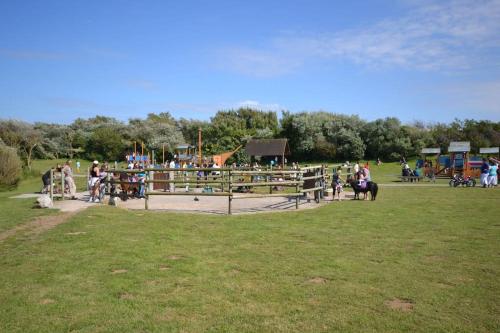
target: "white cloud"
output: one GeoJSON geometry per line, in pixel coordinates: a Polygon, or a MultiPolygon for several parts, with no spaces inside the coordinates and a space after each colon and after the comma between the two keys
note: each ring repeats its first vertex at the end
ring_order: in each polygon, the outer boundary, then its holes
{"type": "Polygon", "coordinates": [[[284,109],[283,107],[276,103],[262,103],[258,101],[252,100],[247,100],[239,102],[235,103],[235,108],[249,108],[261,110],[266,111],[279,111],[284,109]]]}
{"type": "Polygon", "coordinates": [[[500,0],[457,0],[433,2],[426,1],[411,8],[406,15],[396,18],[386,19],[368,27],[320,34],[294,36],[290,34],[278,37],[270,41],[266,48],[251,48],[237,47],[224,49],[221,58],[225,67],[242,74],[264,77],[287,74],[302,66],[310,59],[316,59],[328,61],[341,59],[372,68],[392,67],[423,70],[462,70],[493,61],[497,58],[494,48],[500,48],[500,0]]]}

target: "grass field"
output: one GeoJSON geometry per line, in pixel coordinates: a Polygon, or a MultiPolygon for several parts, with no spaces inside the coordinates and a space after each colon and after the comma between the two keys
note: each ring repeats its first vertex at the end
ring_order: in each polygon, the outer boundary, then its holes
{"type": "MultiPolygon", "coordinates": [[[[500,193],[499,189],[424,187],[382,187],[376,202],[351,201],[335,202],[315,210],[238,216],[216,216],[129,211],[103,206],[81,212],[55,228],[39,234],[19,234],[0,243],[0,332],[327,332],[500,332],[500,193]]],[[[47,211],[30,209],[29,201],[6,199],[9,194],[1,194],[0,208],[11,217],[0,219],[0,227],[6,229],[47,211]]],[[[372,171],[377,180],[398,172],[389,164],[372,171]]],[[[27,180],[18,191],[31,189],[36,185],[27,180]]]]}

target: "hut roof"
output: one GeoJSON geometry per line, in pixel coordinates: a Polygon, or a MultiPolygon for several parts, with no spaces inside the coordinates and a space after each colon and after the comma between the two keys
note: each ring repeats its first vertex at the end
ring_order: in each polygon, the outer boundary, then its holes
{"type": "Polygon", "coordinates": [[[174,148],[177,149],[184,149],[193,148],[195,147],[191,145],[186,143],[181,143],[183,144],[179,144],[174,148]]]}
{"type": "Polygon", "coordinates": [[[465,152],[469,152],[470,150],[470,142],[468,141],[459,141],[455,142],[450,142],[449,149],[448,147],[448,152],[461,152],[459,153],[465,152]]]}
{"type": "Polygon", "coordinates": [[[491,147],[487,148],[480,148],[480,154],[498,154],[499,152],[499,147],[491,147]]]}
{"type": "Polygon", "coordinates": [[[290,150],[287,139],[251,139],[246,145],[245,149],[248,155],[253,156],[280,156],[284,155],[289,156],[290,154],[290,150]]]}
{"type": "Polygon", "coordinates": [[[439,148],[422,148],[421,153],[422,154],[439,154],[441,153],[441,149],[439,148]]]}

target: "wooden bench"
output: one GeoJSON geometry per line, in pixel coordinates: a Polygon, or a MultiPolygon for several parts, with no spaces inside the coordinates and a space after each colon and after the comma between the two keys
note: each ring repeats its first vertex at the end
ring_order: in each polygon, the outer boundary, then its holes
{"type": "Polygon", "coordinates": [[[424,179],[424,176],[398,176],[399,179],[404,182],[416,182],[420,181],[424,179]]]}

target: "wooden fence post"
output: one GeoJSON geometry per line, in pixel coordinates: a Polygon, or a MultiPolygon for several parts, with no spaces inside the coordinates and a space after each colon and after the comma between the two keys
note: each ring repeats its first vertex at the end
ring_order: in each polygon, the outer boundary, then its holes
{"type": "Polygon", "coordinates": [[[64,200],[65,185],[64,178],[64,173],[62,169],[61,170],[61,200],[64,200]]]}
{"type": "Polygon", "coordinates": [[[145,181],[143,185],[141,186],[144,186],[145,205],[145,210],[148,210],[149,208],[149,194],[148,196],[149,189],[148,191],[149,183],[147,182],[149,179],[149,172],[145,172],[145,181]]]}
{"type": "MultiPolygon", "coordinates": [[[[300,181],[302,177],[301,175],[301,171],[300,170],[297,174],[296,178],[295,180],[297,181],[296,188],[296,192],[297,194],[300,193],[300,186],[299,181],[300,181]]],[[[296,209],[298,209],[299,208],[299,204],[300,196],[298,195],[296,195],[296,209]]]]}
{"type": "MultiPolygon", "coordinates": [[[[269,175],[266,177],[266,181],[270,182],[272,181],[272,177],[273,176],[269,175]]],[[[269,193],[272,194],[272,186],[269,186],[269,193]]]]}
{"type": "Polygon", "coordinates": [[[50,169],[50,197],[53,202],[53,192],[54,178],[53,169],[50,169]]]}
{"type": "Polygon", "coordinates": [[[111,179],[109,170],[108,169],[106,176],[106,189],[107,193],[111,194],[110,193],[111,191],[110,187],[111,187],[110,181],[111,179]]]}
{"type": "Polygon", "coordinates": [[[87,167],[87,181],[86,183],[87,191],[90,191],[90,183],[89,185],[90,181],[89,183],[90,177],[90,169],[91,168],[87,167]]]}
{"type": "Polygon", "coordinates": [[[229,173],[229,178],[228,189],[229,193],[228,200],[228,214],[231,215],[232,213],[232,175],[231,170],[227,173],[229,173]]]}

